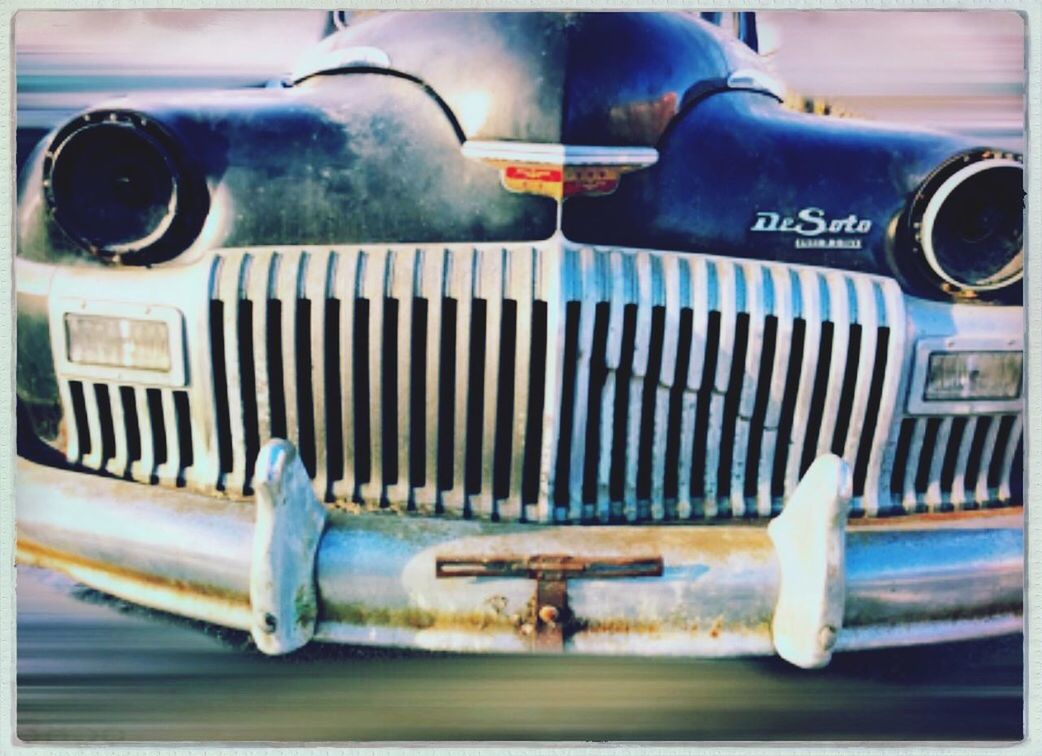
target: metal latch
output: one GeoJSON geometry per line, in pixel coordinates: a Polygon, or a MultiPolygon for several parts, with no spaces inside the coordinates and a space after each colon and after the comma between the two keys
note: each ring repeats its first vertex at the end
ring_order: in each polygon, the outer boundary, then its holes
{"type": "Polygon", "coordinates": [[[629,558],[590,558],[567,555],[534,555],[530,556],[482,557],[436,557],[436,578],[479,577],[521,577],[537,580],[534,598],[534,647],[543,651],[562,651],[566,635],[574,628],[574,619],[568,606],[567,583],[568,579],[607,579],[629,577],[657,577],[663,574],[664,565],[661,557],[629,558]]]}

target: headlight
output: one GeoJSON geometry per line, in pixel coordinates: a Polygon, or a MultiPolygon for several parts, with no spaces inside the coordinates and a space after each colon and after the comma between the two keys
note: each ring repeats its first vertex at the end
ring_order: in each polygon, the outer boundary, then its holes
{"type": "Polygon", "coordinates": [[[179,164],[170,138],[156,124],[133,112],[94,112],[77,119],[57,134],[46,156],[44,166],[44,184],[51,213],[64,232],[94,255],[134,264],[153,262],[171,257],[184,249],[201,227],[200,201],[205,199],[205,188],[194,182],[179,164]]]}
{"type": "Polygon", "coordinates": [[[1023,277],[1023,165],[1011,155],[980,152],[962,155],[942,166],[924,185],[913,202],[911,213],[914,252],[945,289],[966,292],[977,292],[998,289],[1016,282],[1023,277]]]}

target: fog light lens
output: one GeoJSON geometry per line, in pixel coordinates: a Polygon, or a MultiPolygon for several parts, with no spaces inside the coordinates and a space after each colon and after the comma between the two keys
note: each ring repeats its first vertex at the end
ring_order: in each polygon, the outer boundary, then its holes
{"type": "Polygon", "coordinates": [[[160,321],[113,317],[65,314],[68,362],[77,364],[118,367],[159,372],[169,372],[171,367],[168,324],[160,321]]]}
{"type": "Polygon", "coordinates": [[[968,352],[935,352],[930,354],[924,394],[924,399],[928,401],[970,399],[1014,399],[1020,396],[1023,358],[1022,352],[1004,351],[992,351],[968,352]]]}

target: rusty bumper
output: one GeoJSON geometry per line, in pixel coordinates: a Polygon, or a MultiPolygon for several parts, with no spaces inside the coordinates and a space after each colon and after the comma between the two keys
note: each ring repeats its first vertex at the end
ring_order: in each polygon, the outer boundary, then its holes
{"type": "Polygon", "coordinates": [[[513,652],[556,649],[579,653],[719,656],[780,654],[803,667],[821,666],[837,650],[936,642],[1009,633],[1022,628],[1023,526],[1021,510],[847,524],[843,503],[840,467],[821,466],[824,477],[806,484],[808,521],[790,520],[787,525],[545,526],[326,511],[308,499],[310,490],[292,486],[293,449],[283,442],[264,451],[257,501],[235,501],[48,468],[20,459],[16,467],[18,562],[59,570],[88,585],[142,605],[252,632],[262,650],[279,654],[311,640],[471,652],[513,652]]]}

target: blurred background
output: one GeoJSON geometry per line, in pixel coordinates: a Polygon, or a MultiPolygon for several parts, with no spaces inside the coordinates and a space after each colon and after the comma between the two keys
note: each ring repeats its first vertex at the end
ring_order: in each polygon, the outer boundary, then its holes
{"type": "MultiPolygon", "coordinates": [[[[972,134],[1004,148],[1024,149],[1025,22],[1015,11],[790,11],[757,13],[760,42],[776,72],[795,94],[855,115],[972,134]]],[[[268,10],[238,11],[20,11],[15,18],[19,166],[32,145],[55,124],[88,105],[109,96],[141,90],[258,86],[285,75],[302,51],[330,30],[330,14],[324,11],[268,10]]]]}
{"type": "MultiPolygon", "coordinates": [[[[187,741],[650,740],[1019,740],[1023,731],[1023,636],[923,648],[840,654],[825,671],[803,672],[774,659],[718,660],[458,656],[315,646],[287,658],[269,659],[253,651],[244,635],[142,610],[42,571],[19,568],[17,591],[17,733],[23,740],[187,741]]],[[[1024,22],[1012,12],[795,12],[758,13],[760,38],[776,72],[806,107],[974,134],[998,146],[1024,149],[1024,22]]],[[[325,35],[331,19],[324,11],[20,11],[15,19],[18,161],[57,123],[99,99],[132,91],[255,86],[283,77],[302,50],[325,35]]]]}

